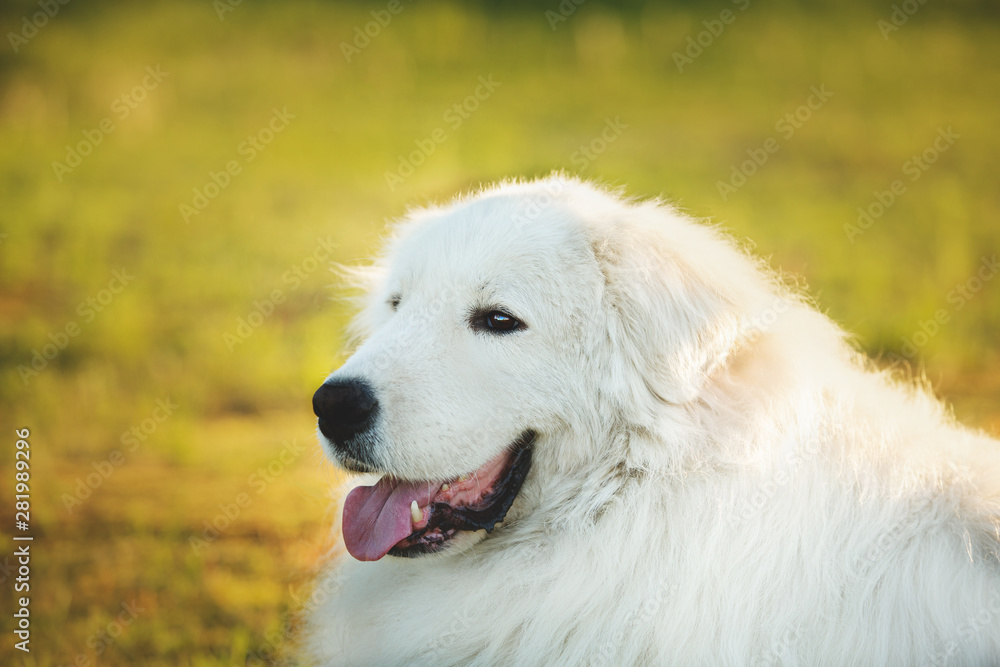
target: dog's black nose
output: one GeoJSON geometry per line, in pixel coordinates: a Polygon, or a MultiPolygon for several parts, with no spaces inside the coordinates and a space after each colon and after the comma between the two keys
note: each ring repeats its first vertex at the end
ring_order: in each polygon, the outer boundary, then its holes
{"type": "Polygon", "coordinates": [[[368,384],[360,380],[353,379],[341,381],[333,381],[323,384],[313,395],[313,409],[318,418],[318,425],[321,432],[336,445],[340,445],[367,429],[373,420],[378,404],[374,393],[368,384]]]}

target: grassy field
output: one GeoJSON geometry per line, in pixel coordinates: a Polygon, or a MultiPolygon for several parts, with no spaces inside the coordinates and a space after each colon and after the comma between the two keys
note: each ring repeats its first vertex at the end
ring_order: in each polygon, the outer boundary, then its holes
{"type": "MultiPolygon", "coordinates": [[[[987,5],[927,3],[890,33],[892,2],[813,7],[741,2],[616,7],[591,1],[560,15],[559,4],[427,3],[376,4],[203,2],[68,4],[33,32],[22,21],[40,10],[35,3],[6,3],[0,13],[6,41],[0,55],[0,426],[12,453],[15,427],[31,429],[32,475],[31,654],[13,649],[10,614],[4,614],[0,664],[258,665],[281,653],[294,611],[308,594],[308,579],[325,548],[335,474],[317,450],[308,398],[340,360],[345,317],[328,264],[370,257],[387,218],[486,181],[562,169],[649,196],[661,195],[749,240],[777,268],[802,277],[823,307],[873,355],[924,372],[969,423],[1000,433],[1000,283],[991,267],[1000,248],[1000,131],[1000,23],[987,5]]],[[[3,600],[12,599],[13,468],[13,453],[0,459],[3,600]]]]}

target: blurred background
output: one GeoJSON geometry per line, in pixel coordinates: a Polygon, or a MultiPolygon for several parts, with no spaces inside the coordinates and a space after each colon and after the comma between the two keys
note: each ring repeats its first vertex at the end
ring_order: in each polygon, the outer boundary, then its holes
{"type": "Polygon", "coordinates": [[[606,3],[590,0],[536,2],[265,2],[250,0],[130,3],[4,2],[0,14],[0,390],[1,566],[3,609],[14,609],[14,429],[31,429],[31,653],[14,650],[13,618],[4,613],[0,664],[261,665],[281,659],[325,549],[337,473],[322,460],[313,431],[310,394],[341,361],[346,311],[328,264],[361,262],[376,250],[387,219],[492,180],[564,170],[645,196],[665,196],[693,215],[723,225],[782,270],[798,277],[867,353],[926,377],[966,423],[1000,433],[1000,266],[1000,131],[1000,18],[996,3],[920,1],[606,3]]]}

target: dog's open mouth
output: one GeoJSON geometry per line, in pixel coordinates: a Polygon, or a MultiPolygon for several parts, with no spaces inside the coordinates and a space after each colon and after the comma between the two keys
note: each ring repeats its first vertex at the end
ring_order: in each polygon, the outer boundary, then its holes
{"type": "Polygon", "coordinates": [[[507,450],[472,473],[447,481],[403,481],[387,475],[373,486],[357,487],[350,492],[345,501],[343,515],[343,531],[346,546],[351,555],[361,561],[375,561],[387,555],[410,557],[438,551],[460,531],[491,530],[503,519],[520,490],[530,466],[534,432],[523,433],[507,450]]]}

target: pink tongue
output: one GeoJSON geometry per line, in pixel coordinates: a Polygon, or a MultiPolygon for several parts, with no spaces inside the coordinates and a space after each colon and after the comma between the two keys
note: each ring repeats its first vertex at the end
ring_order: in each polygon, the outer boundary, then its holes
{"type": "Polygon", "coordinates": [[[375,486],[358,486],[350,492],[345,500],[343,515],[343,531],[346,547],[351,555],[360,561],[374,561],[380,559],[398,542],[413,532],[410,509],[411,504],[415,499],[421,508],[429,504],[434,489],[426,482],[405,482],[383,477],[375,486]]]}

